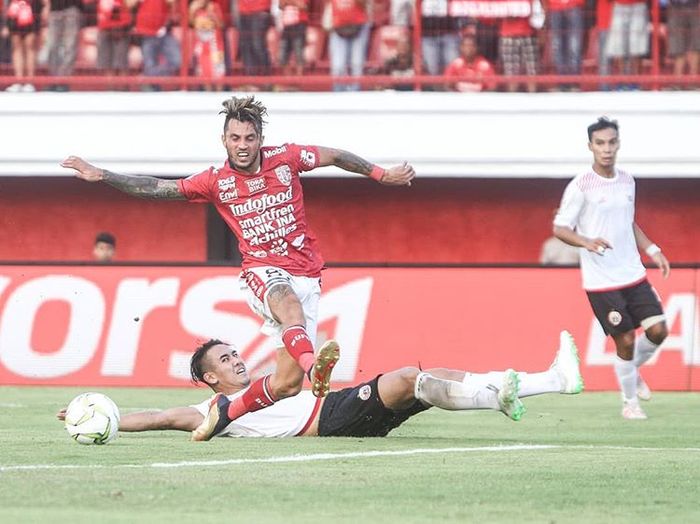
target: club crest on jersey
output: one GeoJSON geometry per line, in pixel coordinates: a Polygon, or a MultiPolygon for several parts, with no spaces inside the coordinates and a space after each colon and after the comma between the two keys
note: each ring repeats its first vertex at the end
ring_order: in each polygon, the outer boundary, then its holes
{"type": "Polygon", "coordinates": [[[287,165],[282,165],[274,169],[276,175],[280,182],[286,186],[290,186],[292,178],[291,168],[287,165]]]}
{"type": "Polygon", "coordinates": [[[371,395],[372,390],[370,385],[366,384],[361,388],[360,389],[358,393],[358,398],[359,398],[363,401],[365,401],[369,399],[371,395]]]}
{"type": "Polygon", "coordinates": [[[245,182],[247,186],[249,194],[251,195],[266,189],[266,182],[264,177],[258,177],[253,179],[246,179],[245,182]]]}
{"type": "Polygon", "coordinates": [[[607,318],[609,323],[613,326],[619,326],[622,321],[622,314],[615,310],[611,310],[608,314],[607,318]]]}
{"type": "Polygon", "coordinates": [[[236,177],[232,176],[231,177],[220,180],[218,180],[218,186],[221,192],[222,191],[226,191],[233,190],[235,191],[235,184],[236,186],[235,178],[236,177]]]}

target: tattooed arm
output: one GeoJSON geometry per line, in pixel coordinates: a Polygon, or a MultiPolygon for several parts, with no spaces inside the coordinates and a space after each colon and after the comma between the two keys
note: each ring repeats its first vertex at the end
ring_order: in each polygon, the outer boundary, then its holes
{"type": "Polygon", "coordinates": [[[320,157],[318,167],[333,165],[347,171],[370,176],[383,184],[390,185],[406,185],[410,186],[412,181],[416,174],[412,166],[406,163],[399,166],[395,166],[388,169],[383,169],[375,165],[353,153],[344,150],[322,147],[318,147],[320,157]]]}
{"type": "Polygon", "coordinates": [[[175,180],[160,179],[154,177],[125,175],[119,174],[93,166],[81,158],[70,156],[61,163],[62,167],[74,169],[77,177],[90,182],[102,181],[128,194],[142,198],[157,199],[185,200],[185,196],[181,192],[175,180]]]}

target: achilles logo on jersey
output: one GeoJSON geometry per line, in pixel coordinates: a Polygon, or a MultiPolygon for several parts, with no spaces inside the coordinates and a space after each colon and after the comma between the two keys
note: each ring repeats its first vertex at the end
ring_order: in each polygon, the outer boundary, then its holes
{"type": "Polygon", "coordinates": [[[282,204],[291,200],[293,195],[291,186],[285,191],[274,194],[265,194],[255,198],[251,198],[245,201],[244,203],[231,205],[229,207],[234,216],[241,216],[256,212],[260,214],[264,213],[268,208],[282,204]]]}
{"type": "Polygon", "coordinates": [[[269,158],[276,155],[280,154],[286,151],[286,146],[280,146],[272,150],[266,151],[263,152],[264,159],[265,158],[269,158]]]}
{"type": "Polygon", "coordinates": [[[231,176],[231,177],[224,179],[218,181],[218,186],[221,191],[235,190],[235,177],[231,176]]]}
{"type": "Polygon", "coordinates": [[[287,165],[283,165],[275,168],[275,173],[280,182],[288,187],[291,183],[292,177],[291,168],[287,165]]]}
{"type": "Polygon", "coordinates": [[[252,179],[245,180],[248,190],[249,194],[253,194],[265,190],[267,187],[264,177],[260,177],[252,179]]]}

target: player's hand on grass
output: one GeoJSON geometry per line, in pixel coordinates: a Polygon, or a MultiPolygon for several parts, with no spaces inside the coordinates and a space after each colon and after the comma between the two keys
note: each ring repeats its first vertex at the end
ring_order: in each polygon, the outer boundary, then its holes
{"type": "Polygon", "coordinates": [[[412,181],[416,175],[414,168],[405,162],[401,165],[392,167],[386,170],[380,181],[381,184],[388,185],[394,185],[398,186],[403,185],[410,186],[412,181]]]}
{"type": "Polygon", "coordinates": [[[104,178],[104,174],[103,170],[92,165],[79,157],[73,156],[68,156],[60,165],[66,168],[73,169],[76,171],[75,176],[81,179],[91,182],[95,182],[100,181],[104,178]]]}
{"type": "Polygon", "coordinates": [[[57,419],[61,421],[63,421],[65,420],[66,412],[66,408],[64,408],[60,410],[59,411],[56,415],[57,419]]]}
{"type": "Polygon", "coordinates": [[[668,278],[670,271],[670,264],[666,257],[660,251],[651,256],[651,257],[654,262],[661,271],[663,278],[668,278]]]}
{"type": "Polygon", "coordinates": [[[602,238],[596,238],[592,239],[588,239],[583,246],[587,250],[602,256],[606,249],[612,249],[612,245],[606,240],[602,238]]]}

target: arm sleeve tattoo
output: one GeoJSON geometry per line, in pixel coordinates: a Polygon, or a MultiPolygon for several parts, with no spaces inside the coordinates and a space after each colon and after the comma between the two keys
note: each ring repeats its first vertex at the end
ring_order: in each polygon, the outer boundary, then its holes
{"type": "Polygon", "coordinates": [[[369,175],[373,168],[373,164],[362,158],[350,152],[342,150],[335,150],[336,153],[335,158],[334,165],[344,170],[365,175],[369,175]]]}
{"type": "Polygon", "coordinates": [[[135,176],[118,174],[105,170],[103,181],[112,186],[128,194],[142,198],[151,199],[161,199],[184,200],[185,196],[180,191],[175,180],[160,179],[148,176],[135,176]]]}

